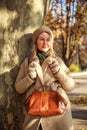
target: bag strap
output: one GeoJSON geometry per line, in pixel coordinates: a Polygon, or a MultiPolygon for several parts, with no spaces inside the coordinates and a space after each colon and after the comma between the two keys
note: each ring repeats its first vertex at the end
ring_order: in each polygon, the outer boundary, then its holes
{"type": "Polygon", "coordinates": [[[43,85],[44,85],[44,81],[42,69],[40,65],[38,63],[34,62],[35,68],[39,78],[42,84],[43,85]]]}
{"type": "MultiPolygon", "coordinates": [[[[32,61],[34,66],[35,66],[36,71],[40,80],[43,87],[44,87],[44,81],[43,74],[46,70],[48,66],[48,62],[50,57],[48,57],[45,61],[42,68],[41,67],[37,62],[33,61],[32,61]],[[43,67],[43,71],[42,69],[43,67]]],[[[29,59],[28,57],[28,65],[29,63],[30,57],[29,59]]]]}
{"type": "MultiPolygon", "coordinates": [[[[37,73],[42,85],[44,85],[43,74],[41,66],[36,62],[33,61],[33,63],[35,67],[37,73]]],[[[29,66],[30,59],[29,57],[28,60],[28,64],[29,66]]]]}
{"type": "Polygon", "coordinates": [[[50,57],[48,57],[45,61],[42,66],[42,69],[41,66],[36,62],[34,62],[35,68],[39,78],[41,81],[42,85],[44,85],[44,80],[43,75],[45,72],[48,66],[48,64],[50,57]]]}

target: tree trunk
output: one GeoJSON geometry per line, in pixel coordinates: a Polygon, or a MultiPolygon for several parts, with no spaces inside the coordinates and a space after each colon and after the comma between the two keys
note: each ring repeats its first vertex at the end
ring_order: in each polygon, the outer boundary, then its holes
{"type": "Polygon", "coordinates": [[[1,0],[0,3],[0,130],[21,130],[21,124],[23,123],[23,119],[24,115],[22,107],[23,105],[23,95],[18,94],[15,90],[14,87],[15,80],[18,72],[19,67],[21,63],[24,59],[26,57],[30,54],[32,47],[31,35],[34,30],[39,26],[43,24],[46,13],[47,12],[50,1],[51,0],[1,0]]]}

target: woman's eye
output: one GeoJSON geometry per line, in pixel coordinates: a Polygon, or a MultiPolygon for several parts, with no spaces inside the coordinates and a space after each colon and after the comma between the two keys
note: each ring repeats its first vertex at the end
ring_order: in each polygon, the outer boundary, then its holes
{"type": "Polygon", "coordinates": [[[49,37],[47,40],[48,41],[50,41],[49,37]]]}
{"type": "Polygon", "coordinates": [[[44,40],[42,37],[41,40],[44,40]]]}
{"type": "Polygon", "coordinates": [[[43,38],[38,39],[41,41],[45,41],[49,42],[50,40],[50,38],[45,39],[43,38]]]}

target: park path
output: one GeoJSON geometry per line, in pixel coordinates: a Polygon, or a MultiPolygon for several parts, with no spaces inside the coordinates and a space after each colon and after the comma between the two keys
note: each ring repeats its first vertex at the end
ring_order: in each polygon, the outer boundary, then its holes
{"type": "Polygon", "coordinates": [[[87,109],[76,107],[72,107],[72,114],[73,120],[74,130],[87,130],[87,109]]]}
{"type": "MultiPolygon", "coordinates": [[[[75,105],[71,105],[72,111],[73,122],[74,126],[74,130],[87,130],[87,107],[84,107],[75,105]]],[[[71,92],[68,93],[69,97],[69,98],[73,98],[84,95],[87,95],[87,70],[86,72],[74,73],[72,73],[72,76],[76,83],[76,85],[75,89],[71,92]]]]}

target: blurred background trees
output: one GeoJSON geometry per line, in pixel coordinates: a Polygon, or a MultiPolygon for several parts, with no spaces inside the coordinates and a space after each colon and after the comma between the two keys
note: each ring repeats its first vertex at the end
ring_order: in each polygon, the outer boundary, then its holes
{"type": "Polygon", "coordinates": [[[49,26],[52,30],[54,35],[55,41],[55,48],[57,53],[62,57],[66,64],[72,68],[76,63],[78,69],[75,70],[79,71],[87,66],[87,31],[87,4],[86,0],[51,0],[51,1],[48,13],[45,18],[44,24],[49,26]]]}

